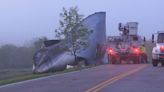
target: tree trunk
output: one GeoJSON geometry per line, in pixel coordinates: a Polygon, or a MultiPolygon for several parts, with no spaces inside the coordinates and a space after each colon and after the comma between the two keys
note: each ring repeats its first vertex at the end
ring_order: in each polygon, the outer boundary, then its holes
{"type": "Polygon", "coordinates": [[[74,57],[75,62],[77,62],[77,56],[75,54],[74,57]]]}
{"type": "Polygon", "coordinates": [[[78,65],[76,52],[74,52],[74,60],[76,65],[78,65]]]}

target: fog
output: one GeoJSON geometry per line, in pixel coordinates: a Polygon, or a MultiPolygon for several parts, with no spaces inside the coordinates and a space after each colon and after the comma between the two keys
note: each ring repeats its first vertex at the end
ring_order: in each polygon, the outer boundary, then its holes
{"type": "Polygon", "coordinates": [[[163,0],[109,0],[0,0],[0,13],[1,11],[0,18],[0,45],[11,43],[20,46],[35,38],[45,36],[50,39],[54,39],[54,34],[55,36],[54,30],[58,27],[59,13],[62,12],[62,7],[64,7],[68,8],[72,6],[78,6],[79,10],[79,12],[87,17],[89,15],[95,12],[104,11],[107,13],[107,21],[106,25],[107,29],[107,35],[118,35],[118,23],[121,22],[126,23],[124,22],[134,21],[139,22],[139,34],[148,38],[150,38],[152,33],[156,32],[158,30],[164,30],[164,26],[161,24],[164,24],[163,16],[164,16],[163,6],[164,2],[163,0]]]}

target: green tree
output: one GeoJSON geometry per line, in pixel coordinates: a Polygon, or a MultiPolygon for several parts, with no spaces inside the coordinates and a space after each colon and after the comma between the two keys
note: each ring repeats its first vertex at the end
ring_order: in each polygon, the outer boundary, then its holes
{"type": "Polygon", "coordinates": [[[86,46],[87,48],[89,44],[88,39],[89,35],[89,31],[85,26],[84,28],[84,24],[83,26],[81,22],[83,19],[83,15],[79,14],[78,12],[78,8],[76,7],[72,7],[67,10],[68,9],[63,8],[63,12],[61,13],[60,14],[61,20],[59,21],[60,25],[60,27],[59,28],[55,30],[56,36],[57,38],[61,39],[63,43],[66,50],[70,52],[71,52],[72,56],[73,54],[75,58],[75,62],[77,62],[77,54],[84,49],[86,49],[86,46]]]}

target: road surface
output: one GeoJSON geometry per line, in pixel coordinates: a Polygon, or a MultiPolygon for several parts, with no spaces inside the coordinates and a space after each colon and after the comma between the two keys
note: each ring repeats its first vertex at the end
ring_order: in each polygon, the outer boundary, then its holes
{"type": "Polygon", "coordinates": [[[152,65],[146,64],[124,64],[120,65],[103,65],[89,69],[87,69],[70,73],[63,74],[46,77],[32,80],[28,81],[11,84],[10,85],[0,86],[0,92],[164,92],[164,67],[152,67],[152,65]]]}

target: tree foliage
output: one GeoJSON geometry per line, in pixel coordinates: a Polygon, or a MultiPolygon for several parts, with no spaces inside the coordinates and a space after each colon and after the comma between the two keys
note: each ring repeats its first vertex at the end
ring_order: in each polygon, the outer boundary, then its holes
{"type": "Polygon", "coordinates": [[[61,20],[59,21],[60,25],[60,27],[59,28],[55,30],[56,36],[58,38],[62,40],[66,49],[66,50],[71,52],[71,54],[75,56],[75,60],[76,62],[77,54],[78,53],[84,49],[86,49],[86,48],[89,44],[88,40],[89,36],[89,30],[81,23],[83,19],[83,15],[82,15],[78,13],[78,8],[76,7],[72,7],[67,10],[68,9],[63,8],[63,12],[61,13],[60,14],[61,20]]]}

